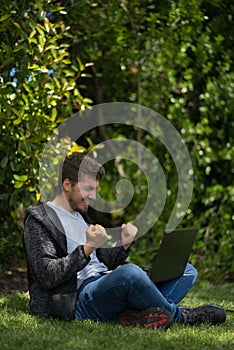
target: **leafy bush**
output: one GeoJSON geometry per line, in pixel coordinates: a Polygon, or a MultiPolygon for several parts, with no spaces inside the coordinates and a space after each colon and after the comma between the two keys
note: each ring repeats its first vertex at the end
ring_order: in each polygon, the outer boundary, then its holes
{"type": "MultiPolygon", "coordinates": [[[[182,222],[183,226],[197,226],[199,230],[192,257],[202,276],[217,281],[234,280],[233,253],[234,242],[233,223],[233,116],[234,110],[233,39],[232,26],[234,7],[232,0],[212,0],[208,2],[188,1],[168,1],[157,3],[152,0],[115,2],[108,0],[103,2],[63,0],[63,7],[52,1],[39,0],[35,1],[16,1],[2,6],[0,10],[1,35],[0,58],[1,99],[0,116],[1,140],[0,146],[1,160],[0,185],[1,189],[0,200],[1,213],[0,254],[2,261],[10,260],[20,252],[21,243],[22,221],[26,207],[39,199],[39,161],[48,138],[54,129],[70,115],[95,103],[118,101],[133,102],[152,108],[164,116],[177,128],[189,150],[194,167],[194,192],[190,207],[182,222]],[[89,98],[82,98],[81,89],[89,98]]],[[[108,138],[123,137],[136,140],[153,152],[158,159],[166,175],[168,191],[165,209],[154,227],[133,245],[131,259],[142,265],[150,264],[177,195],[177,176],[175,166],[168,151],[151,136],[140,130],[123,125],[118,127],[102,126],[83,136],[80,145],[89,148],[108,138]]],[[[121,160],[107,164],[107,176],[100,189],[105,199],[112,200],[116,197],[115,185],[119,179],[121,166],[134,185],[135,190],[134,199],[126,209],[118,213],[95,217],[105,224],[119,225],[120,222],[132,220],[145,201],[147,191],[144,176],[135,165],[121,160]]]]}
{"type": "Polygon", "coordinates": [[[78,56],[69,54],[69,28],[61,21],[53,22],[52,13],[63,13],[63,8],[56,5],[46,8],[47,1],[38,1],[27,6],[24,2],[14,2],[3,6],[0,10],[0,21],[2,25],[2,38],[0,52],[0,77],[1,81],[0,90],[1,97],[0,118],[1,140],[0,146],[1,162],[0,186],[1,190],[0,199],[1,212],[0,223],[1,227],[0,240],[0,254],[2,262],[11,260],[21,253],[21,235],[25,208],[39,199],[39,161],[48,138],[59,123],[71,115],[74,110],[86,108],[91,100],[82,97],[76,85],[76,81],[85,69],[78,56]]]}

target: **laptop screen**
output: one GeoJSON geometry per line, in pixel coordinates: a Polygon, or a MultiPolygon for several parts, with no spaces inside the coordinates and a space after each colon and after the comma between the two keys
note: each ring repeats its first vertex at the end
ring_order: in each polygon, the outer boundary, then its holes
{"type": "Polygon", "coordinates": [[[176,229],[173,231],[168,233],[164,232],[163,238],[160,246],[158,252],[157,256],[153,265],[152,270],[150,276],[152,280],[156,283],[176,278],[182,275],[189,258],[195,238],[197,232],[197,228],[191,227],[193,228],[188,228],[176,229]]]}

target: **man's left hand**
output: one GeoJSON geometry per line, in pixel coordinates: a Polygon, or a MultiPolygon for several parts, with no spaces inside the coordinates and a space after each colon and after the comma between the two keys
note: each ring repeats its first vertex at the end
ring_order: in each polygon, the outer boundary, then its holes
{"type": "Polygon", "coordinates": [[[126,224],[122,224],[121,228],[122,228],[121,234],[122,244],[125,250],[127,250],[128,249],[130,245],[133,241],[138,231],[137,227],[130,223],[126,224]]]}

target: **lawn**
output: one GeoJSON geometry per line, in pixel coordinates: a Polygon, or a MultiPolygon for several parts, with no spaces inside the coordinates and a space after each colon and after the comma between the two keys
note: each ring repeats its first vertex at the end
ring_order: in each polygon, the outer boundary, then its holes
{"type": "Polygon", "coordinates": [[[46,320],[30,315],[28,304],[28,295],[25,293],[19,293],[5,294],[0,295],[0,304],[1,314],[0,327],[1,331],[0,344],[1,350],[9,349],[36,350],[70,350],[74,349],[97,350],[144,350],[161,349],[165,350],[170,349],[190,350],[205,349],[220,350],[218,349],[234,350],[234,284],[216,285],[212,285],[206,282],[198,282],[183,302],[183,305],[190,306],[196,306],[205,303],[218,303],[224,307],[227,311],[227,319],[226,323],[220,326],[216,326],[204,325],[197,327],[174,325],[166,331],[139,328],[123,327],[119,325],[111,324],[101,324],[87,321],[83,322],[77,321],[67,322],[55,320],[46,320]]]}

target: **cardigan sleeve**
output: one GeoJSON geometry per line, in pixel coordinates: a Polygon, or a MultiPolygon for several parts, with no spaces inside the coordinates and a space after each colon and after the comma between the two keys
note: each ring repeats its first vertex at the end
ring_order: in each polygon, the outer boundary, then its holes
{"type": "Polygon", "coordinates": [[[38,280],[44,289],[52,289],[70,280],[77,272],[85,267],[90,262],[90,257],[86,258],[84,251],[83,246],[78,246],[72,253],[68,254],[64,251],[50,232],[43,224],[31,216],[29,216],[25,224],[24,236],[23,239],[24,247],[28,264],[32,270],[34,275],[38,280]]]}
{"type": "Polygon", "coordinates": [[[98,248],[96,252],[98,257],[99,261],[103,262],[110,270],[114,269],[120,265],[124,263],[129,254],[129,249],[127,250],[123,250],[125,249],[121,246],[115,246],[117,247],[107,248],[98,248]]]}

